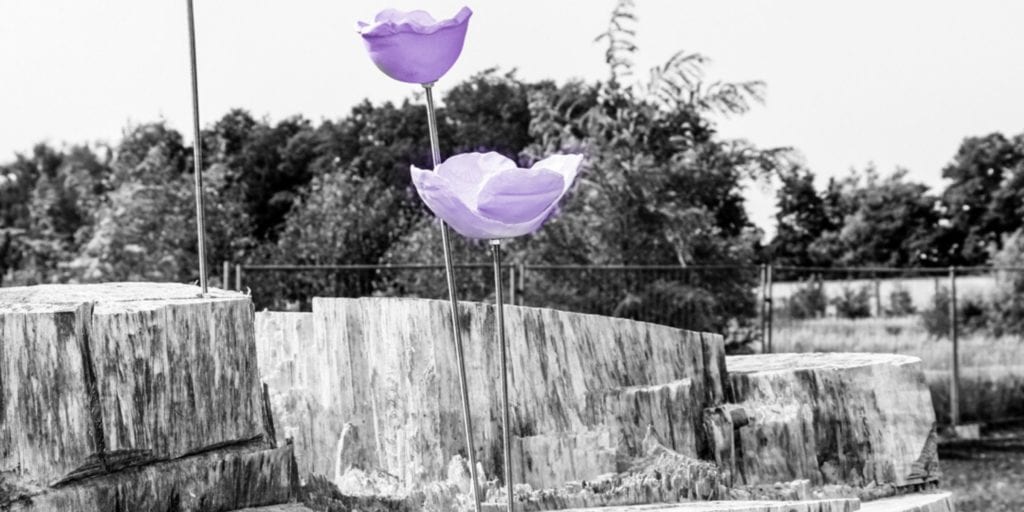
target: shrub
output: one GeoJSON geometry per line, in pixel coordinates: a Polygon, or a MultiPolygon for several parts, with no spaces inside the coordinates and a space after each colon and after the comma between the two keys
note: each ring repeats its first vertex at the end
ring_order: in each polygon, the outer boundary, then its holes
{"type": "MultiPolygon", "coordinates": [[[[989,330],[996,336],[1013,334],[1024,337],[1024,272],[1008,270],[998,272],[996,277],[997,283],[996,287],[987,316],[989,330]]],[[[999,267],[1024,267],[1024,233],[1020,229],[1004,239],[1003,248],[993,254],[992,259],[992,265],[999,267]]]]}
{"type": "Polygon", "coordinates": [[[827,304],[827,300],[820,284],[821,283],[811,282],[806,285],[799,288],[793,293],[787,302],[787,306],[786,310],[790,318],[797,319],[804,319],[820,317],[825,314],[827,304]]]}
{"type": "Polygon", "coordinates": [[[844,287],[841,296],[834,298],[831,302],[836,308],[837,316],[852,319],[870,317],[871,313],[870,303],[871,297],[871,293],[869,287],[865,286],[856,291],[848,287],[844,287]]]}
{"type": "Polygon", "coordinates": [[[907,289],[897,284],[890,294],[889,299],[890,304],[887,313],[890,316],[907,316],[916,313],[916,309],[913,304],[912,297],[907,289]]]}
{"type": "MultiPolygon", "coordinates": [[[[990,306],[983,298],[975,296],[957,296],[957,318],[958,334],[962,335],[986,329],[990,306]]],[[[932,336],[938,338],[948,337],[950,330],[950,294],[948,288],[942,287],[933,297],[931,305],[920,313],[923,327],[932,336]]]]}

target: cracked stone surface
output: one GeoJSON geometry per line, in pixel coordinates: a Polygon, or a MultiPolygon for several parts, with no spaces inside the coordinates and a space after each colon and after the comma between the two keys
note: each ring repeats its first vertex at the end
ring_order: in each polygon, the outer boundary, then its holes
{"type": "Polygon", "coordinates": [[[807,479],[813,484],[886,485],[900,487],[934,481],[939,476],[934,413],[919,359],[895,354],[802,353],[737,356],[726,358],[735,405],[743,408],[751,422],[737,431],[734,483],[755,484],[807,479]]]}

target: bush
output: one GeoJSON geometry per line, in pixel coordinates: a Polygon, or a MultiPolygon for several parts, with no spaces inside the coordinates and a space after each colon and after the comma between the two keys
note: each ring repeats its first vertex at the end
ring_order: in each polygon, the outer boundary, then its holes
{"type": "Polygon", "coordinates": [[[851,288],[845,286],[841,296],[834,298],[831,302],[836,308],[836,312],[839,317],[854,319],[859,318],[866,318],[871,316],[871,310],[870,306],[871,294],[869,287],[865,286],[855,291],[851,288]]]}
{"type": "MultiPolygon", "coordinates": [[[[972,296],[961,297],[957,296],[957,318],[958,334],[963,335],[986,329],[990,306],[982,297],[972,296]]],[[[951,319],[949,315],[950,303],[950,294],[948,288],[942,287],[933,297],[931,305],[921,312],[922,324],[929,335],[938,338],[949,337],[951,319]]]]}
{"type": "Polygon", "coordinates": [[[916,313],[916,309],[913,304],[912,298],[908,290],[901,286],[897,285],[890,294],[889,298],[890,304],[887,312],[888,316],[907,316],[916,313]]]}
{"type": "MultiPolygon", "coordinates": [[[[988,326],[993,335],[998,336],[1012,334],[1024,337],[1024,272],[1014,271],[1001,271],[996,276],[997,284],[987,316],[988,326]]],[[[1004,240],[1003,248],[992,255],[992,265],[999,267],[1024,267],[1024,234],[1020,229],[1004,240]]]]}
{"type": "Polygon", "coordinates": [[[815,282],[811,282],[796,290],[787,301],[786,310],[790,318],[795,319],[802,319],[815,318],[824,316],[827,305],[827,300],[820,283],[815,282]]]}
{"type": "Polygon", "coordinates": [[[950,295],[947,288],[942,287],[933,295],[931,303],[927,308],[921,311],[921,322],[926,331],[933,337],[940,338],[948,336],[950,325],[949,307],[950,303],[950,295]]]}

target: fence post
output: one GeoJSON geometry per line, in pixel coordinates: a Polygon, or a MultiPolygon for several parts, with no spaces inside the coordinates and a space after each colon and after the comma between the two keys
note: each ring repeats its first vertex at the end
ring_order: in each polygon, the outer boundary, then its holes
{"type": "Polygon", "coordinates": [[[526,268],[527,268],[525,264],[518,264],[518,293],[519,305],[525,305],[525,284],[526,268]]]}
{"type": "Polygon", "coordinates": [[[235,269],[235,291],[242,291],[242,284],[243,272],[241,264],[236,264],[235,269]]]}
{"type": "Polygon", "coordinates": [[[230,290],[230,262],[224,259],[222,266],[222,273],[221,288],[225,290],[230,290]]]}
{"type": "Polygon", "coordinates": [[[509,265],[509,304],[516,305],[517,296],[516,293],[516,265],[509,265]]]}
{"type": "Polygon", "coordinates": [[[762,353],[767,353],[767,316],[766,309],[767,285],[766,276],[767,278],[766,264],[762,264],[758,266],[759,274],[759,288],[760,286],[758,301],[761,338],[761,349],[762,353]]]}
{"type": "Polygon", "coordinates": [[[765,299],[767,308],[767,323],[766,327],[767,341],[767,348],[769,353],[773,353],[773,340],[772,338],[773,322],[773,266],[770,262],[766,268],[766,274],[767,294],[765,299]]]}
{"type": "Polygon", "coordinates": [[[878,277],[877,273],[873,273],[872,277],[874,289],[875,303],[876,308],[875,315],[876,317],[880,317],[884,316],[884,312],[881,295],[880,286],[880,280],[878,277]]]}
{"type": "Polygon", "coordinates": [[[953,427],[957,426],[960,422],[960,373],[959,350],[957,307],[956,274],[956,267],[952,265],[949,269],[949,275],[950,297],[949,304],[950,330],[949,334],[952,342],[952,373],[950,381],[950,420],[953,427]]]}

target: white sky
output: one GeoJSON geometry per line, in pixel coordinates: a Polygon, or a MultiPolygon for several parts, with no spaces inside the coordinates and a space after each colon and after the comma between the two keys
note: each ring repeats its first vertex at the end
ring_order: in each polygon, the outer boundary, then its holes
{"type": "MultiPolygon", "coordinates": [[[[749,115],[721,122],[723,135],[745,138],[763,146],[783,145],[797,148],[818,176],[838,175],[873,162],[886,172],[897,166],[909,167],[913,178],[939,187],[941,167],[952,157],[962,137],[999,130],[1010,135],[1024,130],[1024,2],[1009,0],[946,1],[928,0],[825,2],[818,0],[638,0],[640,69],[659,63],[679,48],[700,52],[714,59],[708,77],[732,80],[761,79],[768,83],[768,102],[749,115]]],[[[185,0],[0,0],[0,162],[44,139],[56,143],[117,139],[126,123],[164,119],[191,139],[185,0]]],[[[342,116],[360,99],[401,99],[411,88],[387,79],[371,65],[352,26],[384,7],[424,8],[439,16],[451,15],[465,2],[452,0],[332,0],[196,0],[201,100],[204,125],[236,106],[273,120],[299,113],[315,120],[342,116]]],[[[605,27],[614,0],[480,0],[468,4],[475,10],[463,56],[439,87],[443,88],[487,67],[518,68],[523,79],[604,77],[603,46],[591,42],[605,27]]],[[[769,190],[756,186],[749,188],[750,210],[759,225],[769,228],[773,199],[769,190]]]]}

